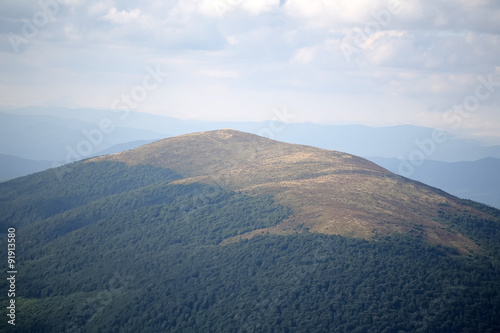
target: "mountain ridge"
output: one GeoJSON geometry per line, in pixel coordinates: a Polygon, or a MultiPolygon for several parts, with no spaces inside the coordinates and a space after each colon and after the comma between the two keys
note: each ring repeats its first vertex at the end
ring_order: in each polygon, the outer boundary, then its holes
{"type": "MultiPolygon", "coordinates": [[[[121,153],[94,158],[0,183],[0,230],[15,230],[16,240],[16,326],[13,331],[6,320],[0,322],[0,331],[27,332],[186,332],[252,332],[256,331],[293,332],[498,332],[500,328],[500,211],[471,201],[461,200],[435,188],[398,176],[361,158],[343,153],[283,143],[239,132],[225,130],[167,139],[121,153]]],[[[5,292],[0,298],[0,305],[6,310],[11,300],[5,292]]],[[[0,247],[8,248],[6,234],[0,238],[0,247]]],[[[0,283],[2,289],[9,290],[9,280],[3,279],[0,283]]]]}
{"type": "Polygon", "coordinates": [[[289,234],[301,229],[321,233],[366,238],[400,232],[420,235],[432,243],[439,243],[456,248],[462,253],[479,250],[477,244],[460,233],[437,222],[439,211],[453,212],[459,210],[476,214],[483,214],[470,207],[464,207],[458,198],[424,184],[398,176],[369,161],[354,155],[307,146],[284,143],[234,130],[226,129],[178,136],[161,140],[126,152],[89,159],[86,163],[106,161],[122,162],[128,165],[148,164],[173,170],[185,177],[177,183],[203,182],[229,188],[251,195],[272,195],[278,203],[291,208],[294,213],[292,217],[273,227],[251,232],[240,237],[245,238],[261,233],[289,234]]]}

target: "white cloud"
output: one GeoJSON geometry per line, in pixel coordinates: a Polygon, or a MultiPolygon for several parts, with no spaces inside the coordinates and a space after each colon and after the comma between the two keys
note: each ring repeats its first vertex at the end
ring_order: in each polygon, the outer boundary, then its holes
{"type": "Polygon", "coordinates": [[[253,16],[257,16],[266,13],[279,10],[280,0],[200,0],[198,7],[200,13],[209,17],[216,17],[222,19],[234,12],[243,11],[253,16]]]}
{"type": "Polygon", "coordinates": [[[206,77],[218,79],[234,79],[240,77],[240,73],[238,71],[224,70],[204,69],[199,71],[199,74],[206,77]]]}
{"type": "Polygon", "coordinates": [[[383,12],[389,12],[390,18],[400,11],[400,4],[399,0],[391,0],[387,1],[379,0],[339,1],[333,0],[312,0],[308,1],[296,0],[288,0],[284,7],[285,12],[288,16],[305,21],[308,26],[316,28],[337,27],[344,27],[347,25],[358,25],[363,24],[371,20],[377,20],[377,17],[383,12]]]}
{"type": "Polygon", "coordinates": [[[98,2],[90,5],[88,11],[88,12],[91,17],[94,16],[99,16],[103,15],[107,12],[109,12],[113,7],[113,3],[110,1],[100,1],[98,2]]]}
{"type": "Polygon", "coordinates": [[[290,62],[304,64],[310,63],[313,60],[316,53],[316,48],[314,47],[306,47],[298,50],[293,56],[290,62]]]}
{"type": "Polygon", "coordinates": [[[241,8],[248,12],[252,15],[258,15],[274,11],[278,9],[280,4],[280,0],[233,0],[231,2],[241,3],[241,8]]]}
{"type": "Polygon", "coordinates": [[[114,7],[109,10],[107,14],[101,18],[112,23],[121,24],[128,24],[138,20],[142,14],[141,10],[137,9],[136,9],[129,11],[123,10],[119,11],[114,7]]]}
{"type": "MultiPolygon", "coordinates": [[[[399,10],[394,9],[395,0],[368,0],[352,1],[320,0],[242,0],[154,0],[139,2],[108,0],[68,0],[61,6],[56,18],[23,43],[19,54],[13,52],[8,33],[23,34],[23,18],[31,19],[41,9],[38,3],[25,1],[0,3],[0,36],[1,103],[45,103],[70,100],[77,106],[85,106],[91,95],[93,106],[107,107],[116,94],[128,91],[141,78],[146,64],[160,63],[172,74],[163,84],[161,92],[142,106],[153,112],[181,112],[186,117],[204,117],[214,119],[254,117],[250,113],[267,105],[300,106],[305,112],[301,119],[313,121],[347,121],[370,123],[398,122],[437,123],[441,113],[454,103],[458,103],[474,89],[478,76],[493,72],[500,56],[500,5],[493,0],[401,0],[399,10]],[[352,53],[347,57],[340,47],[350,45],[352,53]],[[197,93],[203,95],[206,101],[196,100],[197,93]]],[[[470,130],[488,122],[497,124],[493,109],[485,112],[485,108],[500,102],[500,95],[496,91],[476,115],[485,121],[469,122],[470,130]]]]}

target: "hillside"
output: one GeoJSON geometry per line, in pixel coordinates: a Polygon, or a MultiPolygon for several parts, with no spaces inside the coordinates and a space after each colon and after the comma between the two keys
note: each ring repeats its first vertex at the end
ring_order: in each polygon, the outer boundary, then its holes
{"type": "MultiPolygon", "coordinates": [[[[16,229],[16,294],[12,297],[2,292],[0,307],[5,308],[15,298],[16,326],[0,321],[0,331],[28,332],[257,332],[499,332],[500,325],[500,211],[474,202],[459,199],[429,186],[397,176],[371,162],[349,154],[284,143],[233,130],[220,130],[168,138],[121,153],[97,157],[13,180],[0,184],[0,230],[16,229]]],[[[5,233],[0,240],[0,247],[7,248],[7,237],[5,233]]],[[[8,280],[3,279],[0,288],[9,290],[8,280]]]]}
{"type": "MultiPolygon", "coordinates": [[[[464,208],[459,200],[441,191],[398,176],[364,159],[348,154],[306,146],[283,143],[232,130],[221,130],[180,136],[166,139],[123,153],[92,159],[87,162],[112,161],[135,165],[146,164],[173,170],[183,176],[181,183],[198,182],[231,188],[249,195],[271,194],[281,204],[291,208],[294,215],[279,225],[264,231],[272,233],[289,233],[300,227],[313,232],[368,238],[378,235],[385,235],[395,232],[421,234],[429,241],[455,247],[463,252],[476,249],[476,245],[461,234],[437,222],[438,212],[454,213],[464,208]]],[[[466,213],[483,214],[472,208],[465,208],[466,213]]]]}

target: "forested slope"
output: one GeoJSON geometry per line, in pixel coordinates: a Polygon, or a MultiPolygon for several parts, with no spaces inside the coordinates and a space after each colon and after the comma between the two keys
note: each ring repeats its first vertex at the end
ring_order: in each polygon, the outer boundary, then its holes
{"type": "MultiPolygon", "coordinates": [[[[477,250],[466,253],[458,251],[456,247],[430,242],[416,227],[407,232],[400,228],[389,234],[379,234],[367,239],[314,232],[307,228],[309,222],[273,194],[245,191],[211,182],[186,178],[181,168],[175,170],[146,164],[129,165],[118,161],[85,161],[0,184],[0,220],[3,233],[9,228],[16,228],[16,326],[8,325],[6,316],[9,299],[6,292],[0,294],[1,307],[5,310],[0,326],[1,331],[28,332],[383,332],[500,332],[500,211],[469,201],[441,202],[435,214],[437,223],[477,244],[477,250]],[[277,234],[278,226],[293,220],[295,228],[277,234]]],[[[0,247],[7,250],[7,236],[2,234],[0,247]]],[[[6,291],[9,287],[7,279],[1,279],[0,289],[6,291]]]]}

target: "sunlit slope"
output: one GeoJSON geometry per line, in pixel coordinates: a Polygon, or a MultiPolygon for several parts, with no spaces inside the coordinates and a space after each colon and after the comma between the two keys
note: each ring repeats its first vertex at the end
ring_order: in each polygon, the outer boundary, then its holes
{"type": "Polygon", "coordinates": [[[323,233],[366,238],[393,233],[408,233],[423,237],[430,242],[452,246],[464,253],[478,248],[474,242],[449,226],[438,222],[440,215],[461,213],[481,216],[486,214],[469,206],[464,206],[460,200],[440,190],[396,175],[365,159],[344,153],[300,145],[288,144],[233,130],[220,130],[190,134],[161,140],[126,152],[94,158],[87,162],[114,161],[131,165],[149,165],[171,169],[184,177],[179,183],[200,182],[228,188],[252,195],[271,194],[280,204],[292,209],[293,215],[277,226],[252,232],[242,237],[265,233],[287,234],[304,230],[323,233]]]}

